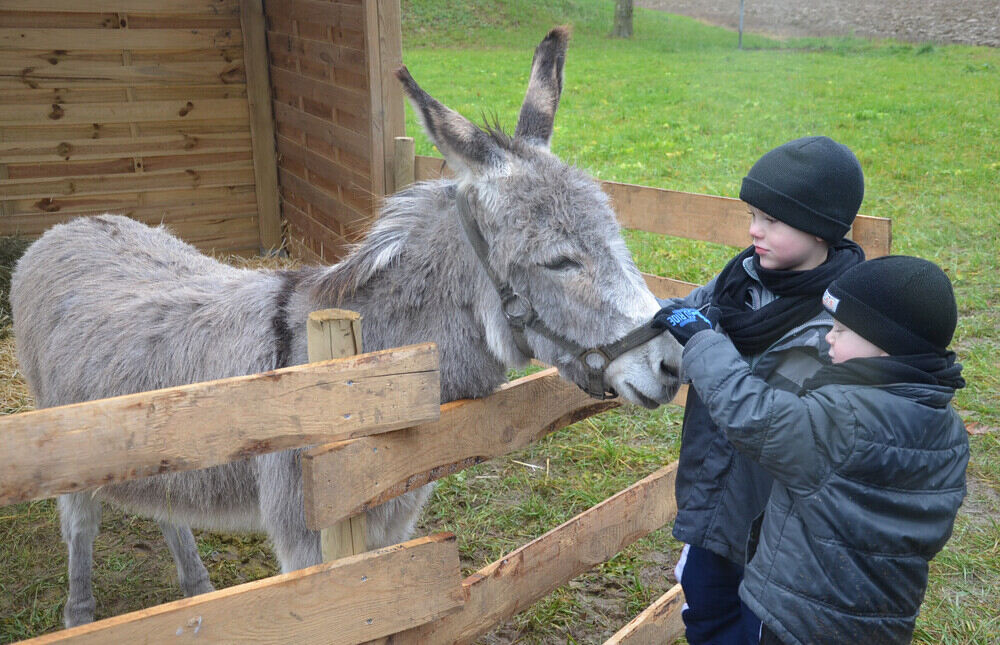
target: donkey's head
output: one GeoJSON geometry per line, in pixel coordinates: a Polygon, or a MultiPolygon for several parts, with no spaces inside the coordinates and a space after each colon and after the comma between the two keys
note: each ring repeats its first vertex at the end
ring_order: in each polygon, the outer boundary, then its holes
{"type": "MultiPolygon", "coordinates": [[[[549,149],[555,113],[560,99],[568,29],[554,28],[536,49],[528,88],[513,138],[490,126],[485,131],[431,97],[417,85],[404,66],[397,73],[428,135],[457,174],[459,203],[466,198],[475,227],[481,231],[485,259],[498,282],[509,285],[520,299],[507,307],[533,306],[544,326],[583,348],[592,348],[612,343],[648,321],[659,307],[636,267],[620,235],[619,227],[606,195],[592,178],[559,160],[549,149]]],[[[681,347],[665,333],[613,360],[605,372],[605,385],[634,402],[653,408],[675,395],[681,347]]],[[[559,367],[563,376],[585,387],[587,372],[572,349],[529,327],[520,345],[503,317],[498,292],[483,293],[488,342],[494,354],[508,366],[526,362],[525,349],[542,361],[559,367]]]]}

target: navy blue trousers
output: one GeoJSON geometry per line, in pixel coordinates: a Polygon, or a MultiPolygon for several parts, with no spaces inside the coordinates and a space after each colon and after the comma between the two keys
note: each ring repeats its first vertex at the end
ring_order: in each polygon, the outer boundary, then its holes
{"type": "Polygon", "coordinates": [[[738,589],[743,577],[743,567],[706,549],[688,544],[686,556],[678,566],[680,581],[685,595],[686,605],[682,615],[686,630],[686,638],[691,645],[739,645],[756,644],[760,642],[761,621],[739,598],[738,589]]]}

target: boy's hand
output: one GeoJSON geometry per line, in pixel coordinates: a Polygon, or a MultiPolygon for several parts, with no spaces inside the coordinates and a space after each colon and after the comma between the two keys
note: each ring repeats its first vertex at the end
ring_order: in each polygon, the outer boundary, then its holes
{"type": "Polygon", "coordinates": [[[713,329],[715,325],[713,318],[716,311],[709,307],[707,316],[697,309],[672,305],[662,308],[654,317],[652,323],[653,328],[665,329],[671,333],[682,345],[686,344],[694,334],[707,329],[713,329]]]}

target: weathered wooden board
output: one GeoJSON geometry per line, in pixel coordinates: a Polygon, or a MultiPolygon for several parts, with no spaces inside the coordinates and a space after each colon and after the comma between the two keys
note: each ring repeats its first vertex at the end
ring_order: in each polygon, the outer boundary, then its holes
{"type": "Polygon", "coordinates": [[[669,645],[685,634],[685,629],[681,614],[685,602],[683,590],[678,583],[665,593],[609,639],[603,645],[669,645]]]}
{"type": "MultiPolygon", "coordinates": [[[[610,196],[614,208],[623,227],[660,234],[718,243],[739,247],[749,246],[747,205],[739,199],[682,192],[615,182],[601,181],[602,188],[610,196]]],[[[865,249],[867,257],[872,258],[888,254],[891,246],[891,219],[858,215],[849,235],[865,249]]],[[[416,156],[416,180],[434,179],[452,175],[440,158],[416,156]]]]}
{"type": "Polygon", "coordinates": [[[218,380],[17,414],[0,418],[0,505],[40,498],[166,472],[203,468],[272,451],[332,441],[405,427],[439,417],[440,389],[436,346],[429,343],[326,362],[291,367],[262,374],[218,380]]]}
{"type": "Polygon", "coordinates": [[[0,200],[13,199],[52,199],[63,196],[79,196],[150,190],[193,189],[200,187],[225,187],[237,185],[253,185],[253,170],[247,163],[245,168],[225,169],[206,169],[141,173],[125,173],[112,175],[76,177],[51,179],[13,180],[0,180],[0,200]]]}
{"type": "Polygon", "coordinates": [[[167,50],[236,47],[242,45],[242,33],[238,30],[226,29],[96,29],[23,28],[0,28],[0,49],[39,50],[92,50],[96,49],[167,50]]]}
{"type": "Polygon", "coordinates": [[[229,153],[250,151],[252,147],[248,133],[196,135],[192,134],[158,135],[137,138],[129,137],[64,139],[60,140],[0,141],[0,158],[11,164],[22,163],[114,159],[122,157],[149,157],[175,155],[185,153],[229,153]]]}
{"type": "Polygon", "coordinates": [[[25,641],[33,645],[48,643],[94,644],[121,643],[167,644],[197,642],[244,644],[255,643],[277,643],[349,645],[417,626],[452,612],[463,605],[457,545],[453,534],[437,534],[386,548],[134,612],[25,641]]]}
{"type": "Polygon", "coordinates": [[[302,455],[304,496],[307,524],[314,529],[326,526],[425,484],[486,460],[515,451],[562,427],[619,405],[619,400],[601,401],[591,398],[575,385],[560,378],[555,367],[504,385],[498,392],[486,398],[455,401],[441,406],[440,420],[419,426],[364,439],[346,441],[316,448],[302,455]]]}
{"type": "Polygon", "coordinates": [[[219,15],[224,14],[235,15],[239,12],[237,0],[88,0],[84,2],[77,0],[4,0],[3,9],[9,11],[38,11],[96,13],[151,14],[166,14],[219,15]]]}
{"type": "Polygon", "coordinates": [[[462,610],[438,620],[376,642],[386,644],[470,643],[497,624],[524,609],[576,576],[609,559],[633,542],[673,520],[676,514],[674,487],[677,466],[674,462],[470,576],[463,583],[466,601],[462,610]]]}
{"type": "Polygon", "coordinates": [[[261,0],[240,0],[242,30],[246,38],[244,53],[250,128],[253,144],[253,165],[258,206],[260,247],[264,253],[280,249],[282,245],[280,206],[277,179],[277,162],[267,50],[265,19],[261,0]]]}
{"type": "Polygon", "coordinates": [[[40,64],[32,67],[0,66],[0,89],[101,87],[124,87],[145,85],[243,84],[245,77],[242,60],[226,61],[143,63],[128,65],[106,61],[65,60],[53,65],[40,64]]]}
{"type": "Polygon", "coordinates": [[[49,124],[54,122],[69,124],[117,123],[124,122],[134,123],[178,119],[200,120],[247,119],[249,114],[247,100],[240,98],[230,99],[201,99],[193,101],[178,100],[170,101],[149,101],[126,103],[98,103],[61,105],[57,104],[32,106],[27,105],[9,106],[0,104],[0,122],[7,126],[25,126],[49,124]]]}

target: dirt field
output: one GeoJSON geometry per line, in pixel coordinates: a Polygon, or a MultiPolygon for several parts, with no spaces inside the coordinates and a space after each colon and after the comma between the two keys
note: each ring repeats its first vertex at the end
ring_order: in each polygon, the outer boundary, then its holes
{"type": "MultiPolygon", "coordinates": [[[[744,0],[744,31],[783,37],[856,35],[860,37],[891,38],[914,42],[955,43],[1000,47],[1000,0],[823,0],[819,2],[805,2],[789,0],[744,0]]],[[[710,23],[736,29],[738,25],[739,0],[636,0],[636,5],[691,16],[710,23]]]]}

